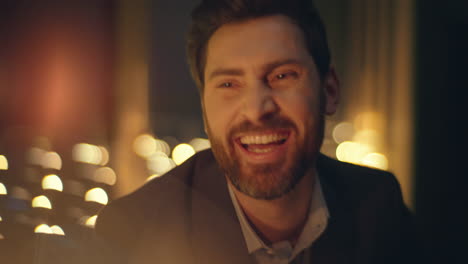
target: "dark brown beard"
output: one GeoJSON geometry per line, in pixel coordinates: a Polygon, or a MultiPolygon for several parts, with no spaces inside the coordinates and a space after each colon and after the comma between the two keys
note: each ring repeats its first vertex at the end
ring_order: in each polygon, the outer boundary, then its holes
{"type": "MultiPolygon", "coordinates": [[[[229,141],[229,146],[224,147],[221,139],[214,137],[208,123],[207,127],[213,153],[220,167],[236,189],[245,194],[256,199],[271,200],[278,198],[293,190],[309,169],[315,166],[315,159],[318,153],[323,140],[324,124],[324,117],[320,115],[315,126],[311,123],[307,125],[307,129],[303,139],[298,139],[295,146],[296,151],[290,154],[284,162],[258,165],[247,164],[243,164],[235,158],[235,153],[233,143],[229,141]]],[[[228,135],[228,139],[232,139],[236,133],[245,132],[259,132],[278,128],[292,129],[298,135],[296,125],[289,119],[276,116],[266,120],[258,127],[250,122],[246,121],[232,128],[228,135]]]]}

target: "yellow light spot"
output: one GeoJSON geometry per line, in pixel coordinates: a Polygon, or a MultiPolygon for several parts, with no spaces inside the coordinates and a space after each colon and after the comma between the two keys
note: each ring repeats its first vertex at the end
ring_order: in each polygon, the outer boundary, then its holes
{"type": "Polygon", "coordinates": [[[115,173],[111,168],[107,167],[104,167],[100,168],[95,171],[93,179],[95,182],[104,183],[108,185],[114,185],[116,182],[116,178],[117,178],[115,173]]]}
{"type": "Polygon", "coordinates": [[[47,152],[39,148],[30,148],[28,152],[28,160],[30,164],[37,165],[41,165],[43,158],[46,153],[47,152]]]}
{"type": "Polygon", "coordinates": [[[162,175],[156,174],[154,174],[150,176],[146,179],[146,182],[148,182],[152,180],[161,176],[162,175]]]}
{"type": "Polygon", "coordinates": [[[7,159],[4,155],[0,155],[0,170],[8,170],[8,161],[7,159]]]}
{"type": "Polygon", "coordinates": [[[361,130],[356,132],[353,138],[353,141],[370,146],[376,147],[380,145],[380,137],[379,133],[375,130],[371,129],[364,129],[366,130],[361,130]]]}
{"type": "Polygon", "coordinates": [[[90,217],[86,220],[85,224],[87,227],[94,228],[96,223],[97,217],[97,215],[95,215],[90,217]]]}
{"type": "Polygon", "coordinates": [[[5,239],[4,234],[3,236],[0,232],[0,240],[1,240],[5,239]]]}
{"type": "Polygon", "coordinates": [[[4,184],[0,182],[0,195],[7,195],[8,193],[6,188],[4,184]]]}
{"type": "Polygon", "coordinates": [[[356,116],[356,117],[354,121],[354,127],[358,130],[362,130],[375,129],[380,131],[383,127],[384,121],[384,116],[381,114],[377,112],[372,112],[368,111],[370,112],[364,112],[356,116]]]}
{"type": "Polygon", "coordinates": [[[366,155],[371,152],[371,148],[368,146],[364,144],[356,143],[358,142],[344,141],[346,142],[342,142],[337,148],[336,151],[336,155],[338,159],[338,160],[352,163],[359,164],[362,159],[366,155]]]}
{"type": "Polygon", "coordinates": [[[147,161],[147,166],[150,171],[156,174],[162,175],[175,167],[176,167],[176,165],[174,161],[166,156],[163,156],[166,154],[162,153],[160,153],[164,155],[154,155],[149,159],[147,161]]]}
{"type": "Polygon", "coordinates": [[[108,150],[104,147],[102,146],[97,147],[99,148],[101,155],[101,161],[99,165],[103,166],[107,165],[107,164],[109,161],[109,154],[108,150]]]}
{"type": "Polygon", "coordinates": [[[74,161],[78,162],[91,164],[95,165],[99,165],[102,161],[102,157],[101,150],[96,146],[89,144],[83,143],[81,143],[74,146],[72,152],[72,156],[74,161]]]}
{"type": "Polygon", "coordinates": [[[167,155],[170,155],[170,147],[168,143],[166,141],[158,139],[155,139],[156,147],[156,152],[161,152],[167,155]]]}
{"type": "Polygon", "coordinates": [[[42,195],[40,196],[36,196],[38,197],[33,198],[32,203],[32,207],[35,208],[39,208],[52,209],[52,206],[50,201],[46,196],[42,195]]]}
{"type": "Polygon", "coordinates": [[[37,226],[36,227],[34,230],[35,233],[52,234],[53,234],[53,232],[51,228],[46,224],[41,224],[37,226]]]}
{"type": "Polygon", "coordinates": [[[207,149],[211,148],[211,145],[209,140],[208,139],[198,138],[193,138],[189,143],[194,149],[197,152],[207,149]]]}
{"type": "Polygon", "coordinates": [[[62,161],[58,153],[54,152],[46,152],[42,157],[41,164],[43,168],[47,169],[51,169],[60,170],[62,167],[62,161]]]}
{"type": "Polygon", "coordinates": [[[45,190],[55,190],[61,192],[63,191],[63,184],[61,180],[57,175],[52,174],[45,176],[42,180],[42,188],[45,190]]]}
{"type": "Polygon", "coordinates": [[[193,147],[187,144],[183,143],[184,144],[180,144],[175,147],[172,153],[172,158],[177,165],[179,165],[181,164],[193,155],[195,154],[195,151],[193,147]]]}
{"type": "Polygon", "coordinates": [[[1,216],[0,217],[0,222],[4,221],[3,220],[1,216]]]}
{"type": "Polygon", "coordinates": [[[101,188],[94,188],[85,193],[85,201],[89,201],[94,202],[105,205],[108,203],[108,196],[106,192],[101,188]]]}
{"type": "Polygon", "coordinates": [[[378,153],[370,153],[363,158],[361,163],[364,165],[371,167],[378,168],[378,169],[387,170],[388,168],[388,161],[385,155],[378,153]]]}
{"type": "Polygon", "coordinates": [[[143,135],[138,136],[135,140],[133,145],[135,153],[140,156],[144,158],[146,158],[150,156],[156,151],[156,147],[157,147],[155,139],[151,135],[147,134],[143,134],[143,135]]]}
{"type": "Polygon", "coordinates": [[[332,134],[334,141],[338,144],[342,143],[342,142],[351,140],[353,137],[354,132],[354,128],[352,124],[348,122],[342,122],[340,123],[334,127],[332,134]]]}
{"type": "Polygon", "coordinates": [[[50,227],[51,230],[53,234],[57,235],[64,236],[65,234],[63,230],[60,226],[56,225],[54,225],[50,227]]]}

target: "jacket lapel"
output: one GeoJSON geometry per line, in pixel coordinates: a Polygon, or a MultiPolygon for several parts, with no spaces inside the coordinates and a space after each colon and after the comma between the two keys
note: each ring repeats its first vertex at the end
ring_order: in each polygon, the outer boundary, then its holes
{"type": "Polygon", "coordinates": [[[218,168],[215,162],[205,164],[201,164],[199,168],[195,168],[195,174],[203,173],[203,175],[194,175],[194,179],[191,197],[191,231],[192,245],[194,252],[195,263],[205,264],[216,263],[221,263],[226,264],[233,263],[254,263],[248,252],[238,219],[229,194],[225,177],[218,168]]]}

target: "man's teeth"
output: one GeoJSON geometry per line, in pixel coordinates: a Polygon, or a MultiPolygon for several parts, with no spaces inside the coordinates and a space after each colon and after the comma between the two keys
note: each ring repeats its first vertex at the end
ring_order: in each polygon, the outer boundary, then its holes
{"type": "Polygon", "coordinates": [[[251,144],[267,144],[274,143],[287,139],[287,135],[285,134],[269,134],[267,135],[244,136],[240,138],[241,145],[242,144],[248,145],[251,144]]]}

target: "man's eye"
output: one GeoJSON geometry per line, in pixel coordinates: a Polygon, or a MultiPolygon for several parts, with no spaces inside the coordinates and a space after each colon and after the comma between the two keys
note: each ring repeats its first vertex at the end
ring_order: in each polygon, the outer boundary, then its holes
{"type": "Polygon", "coordinates": [[[232,82],[225,82],[220,85],[219,86],[219,87],[224,88],[229,88],[233,86],[232,82]]]}
{"type": "Polygon", "coordinates": [[[297,73],[295,72],[284,72],[286,73],[282,73],[275,75],[275,79],[277,80],[281,80],[290,78],[294,78],[297,77],[297,73]]]}

